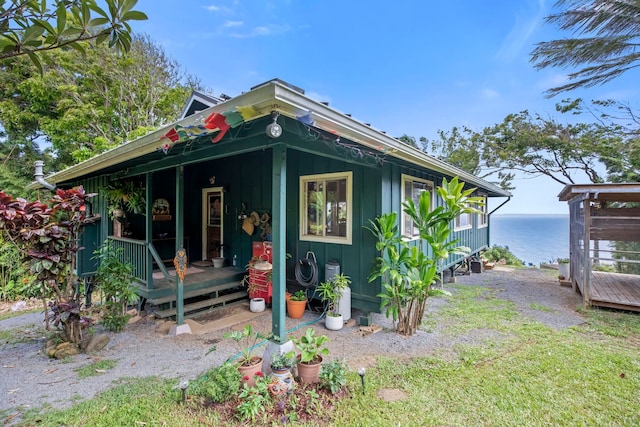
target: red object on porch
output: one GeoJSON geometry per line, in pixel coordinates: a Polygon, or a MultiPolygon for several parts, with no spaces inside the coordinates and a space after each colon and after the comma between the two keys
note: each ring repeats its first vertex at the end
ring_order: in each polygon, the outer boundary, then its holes
{"type": "MultiPolygon", "coordinates": [[[[266,303],[270,305],[272,301],[272,291],[271,270],[266,271],[252,267],[249,267],[249,298],[264,298],[266,303]]],[[[267,242],[253,242],[252,247],[252,255],[254,260],[260,260],[272,263],[272,242],[265,241],[267,242]]]]}

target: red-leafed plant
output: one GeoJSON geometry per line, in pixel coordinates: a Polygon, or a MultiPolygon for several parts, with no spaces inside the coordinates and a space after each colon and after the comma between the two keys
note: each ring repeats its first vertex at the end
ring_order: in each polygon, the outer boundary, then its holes
{"type": "Polygon", "coordinates": [[[67,190],[58,189],[47,205],[39,201],[29,202],[21,198],[15,198],[0,191],[0,230],[15,244],[20,248],[31,274],[35,276],[34,286],[39,287],[45,306],[45,315],[46,327],[50,328],[50,321],[55,326],[62,327],[68,342],[79,343],[82,337],[82,323],[89,320],[81,316],[80,296],[77,292],[77,277],[74,276],[76,255],[79,249],[78,240],[83,227],[88,222],[85,213],[87,199],[95,195],[85,193],[82,186],[67,190]],[[47,309],[46,298],[50,294],[53,298],[47,309]],[[51,310],[53,318],[48,317],[51,310]]]}

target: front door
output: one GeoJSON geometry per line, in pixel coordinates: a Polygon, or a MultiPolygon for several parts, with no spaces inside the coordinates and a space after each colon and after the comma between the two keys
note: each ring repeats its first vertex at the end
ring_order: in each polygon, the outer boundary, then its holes
{"type": "Polygon", "coordinates": [[[224,256],[223,251],[223,216],[224,203],[223,196],[223,187],[212,187],[203,189],[202,194],[203,200],[202,231],[202,249],[203,247],[202,259],[210,260],[213,258],[224,256]]]}

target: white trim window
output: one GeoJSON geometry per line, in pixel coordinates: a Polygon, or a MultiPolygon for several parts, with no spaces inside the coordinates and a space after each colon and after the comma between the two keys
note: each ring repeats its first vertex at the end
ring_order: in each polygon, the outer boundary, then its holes
{"type": "Polygon", "coordinates": [[[472,214],[470,213],[463,213],[455,218],[454,223],[454,231],[459,231],[472,228],[472,214]]]}
{"type": "MultiPolygon", "coordinates": [[[[429,191],[431,195],[431,208],[433,209],[434,182],[429,181],[408,175],[402,174],[402,203],[408,200],[413,200],[414,204],[417,208],[420,196],[424,191],[429,191]]],[[[417,239],[419,236],[419,229],[414,225],[413,221],[409,215],[403,213],[402,216],[401,232],[404,237],[411,239],[417,239]]]]}
{"type": "Polygon", "coordinates": [[[352,217],[353,213],[352,196],[352,171],[344,172],[314,175],[300,176],[300,240],[344,244],[352,244],[352,217]]]}
{"type": "Polygon", "coordinates": [[[487,198],[483,196],[483,205],[479,206],[477,206],[477,209],[481,212],[477,214],[477,224],[478,228],[484,228],[488,226],[488,215],[487,198]]]}

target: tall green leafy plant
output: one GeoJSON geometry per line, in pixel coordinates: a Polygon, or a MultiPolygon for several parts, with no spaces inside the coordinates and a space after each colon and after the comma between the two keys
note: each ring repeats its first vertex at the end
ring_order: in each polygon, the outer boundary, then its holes
{"type": "Polygon", "coordinates": [[[435,190],[443,202],[442,206],[432,206],[430,193],[426,191],[421,194],[416,207],[412,199],[403,203],[403,210],[412,220],[419,233],[419,244],[411,245],[400,235],[398,227],[398,215],[394,212],[378,216],[367,228],[377,239],[376,248],[380,253],[369,276],[369,282],[382,278],[381,308],[396,323],[396,331],[403,335],[413,335],[422,321],[428,297],[448,293],[443,290],[432,288],[439,278],[438,271],[439,262],[448,258],[450,254],[468,254],[469,248],[457,245],[458,241],[450,238],[453,220],[460,215],[470,213],[481,213],[476,207],[483,204],[483,198],[471,196],[475,189],[464,190],[464,184],[455,177],[449,182],[444,178],[442,185],[435,190]]]}
{"type": "Polygon", "coordinates": [[[124,249],[115,247],[108,241],[106,241],[98,250],[94,251],[94,259],[100,260],[96,275],[97,284],[104,294],[107,312],[103,317],[103,326],[110,330],[118,332],[122,331],[128,320],[126,313],[128,304],[135,302],[138,298],[135,288],[132,284],[132,277],[134,268],[131,263],[127,263],[120,261],[123,257],[124,249]]]}

